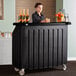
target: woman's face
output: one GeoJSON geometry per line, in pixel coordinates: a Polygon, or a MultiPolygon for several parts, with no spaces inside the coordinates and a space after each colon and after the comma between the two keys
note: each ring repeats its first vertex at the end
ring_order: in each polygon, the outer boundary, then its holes
{"type": "Polygon", "coordinates": [[[43,9],[43,5],[38,5],[38,8],[37,6],[36,11],[41,13],[43,9]]]}

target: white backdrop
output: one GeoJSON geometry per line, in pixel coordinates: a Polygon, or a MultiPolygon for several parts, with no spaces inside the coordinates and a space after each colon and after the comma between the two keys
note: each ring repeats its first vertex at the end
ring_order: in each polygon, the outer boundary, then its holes
{"type": "Polygon", "coordinates": [[[73,24],[67,28],[70,29],[68,31],[68,56],[70,60],[76,60],[76,0],[63,0],[63,7],[69,15],[71,23],[73,24]]]}

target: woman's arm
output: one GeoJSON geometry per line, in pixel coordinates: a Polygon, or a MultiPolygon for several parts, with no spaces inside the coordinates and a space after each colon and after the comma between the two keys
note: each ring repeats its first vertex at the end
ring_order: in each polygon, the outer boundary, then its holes
{"type": "Polygon", "coordinates": [[[36,17],[37,16],[33,14],[32,17],[32,21],[35,23],[40,23],[42,21],[40,20],[36,17]]]}
{"type": "Polygon", "coordinates": [[[33,14],[32,17],[32,19],[34,23],[46,23],[50,22],[50,19],[47,18],[43,20],[38,19],[38,17],[37,16],[33,14]]]}

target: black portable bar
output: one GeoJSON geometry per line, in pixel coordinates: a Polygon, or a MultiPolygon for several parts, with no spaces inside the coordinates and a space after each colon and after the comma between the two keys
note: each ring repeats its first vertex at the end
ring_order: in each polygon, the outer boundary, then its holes
{"type": "Polygon", "coordinates": [[[27,71],[27,69],[30,70],[39,69],[52,68],[56,66],[62,65],[67,63],[67,43],[68,39],[67,41],[68,31],[68,25],[72,24],[69,22],[62,22],[58,23],[56,22],[52,22],[50,23],[39,23],[41,24],[31,23],[26,24],[24,23],[15,23],[12,25],[16,26],[13,32],[12,45],[13,43],[12,50],[13,56],[12,58],[13,66],[18,68],[20,69],[25,68],[27,71]]]}

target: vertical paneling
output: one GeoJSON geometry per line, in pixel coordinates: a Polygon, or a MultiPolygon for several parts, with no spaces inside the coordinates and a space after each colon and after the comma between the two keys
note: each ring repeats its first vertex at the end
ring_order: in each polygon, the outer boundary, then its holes
{"type": "Polygon", "coordinates": [[[38,30],[36,29],[34,33],[34,69],[38,69],[38,30]]]}
{"type": "Polygon", "coordinates": [[[27,70],[28,66],[28,45],[29,41],[28,43],[29,38],[28,40],[29,36],[28,38],[29,33],[27,32],[30,30],[23,28],[22,32],[21,36],[22,34],[21,38],[22,36],[22,62],[23,66],[25,66],[27,70]],[[25,48],[26,51],[24,51],[25,48]],[[23,60],[24,57],[25,60],[23,60]],[[23,32],[24,31],[26,32],[23,32]]]}
{"type": "Polygon", "coordinates": [[[43,30],[44,34],[44,68],[47,68],[48,66],[48,30],[46,29],[43,30]]]}
{"type": "Polygon", "coordinates": [[[49,36],[48,34],[49,38],[49,42],[48,40],[49,44],[48,47],[49,45],[49,68],[53,67],[52,66],[52,44],[53,40],[52,35],[53,37],[52,32],[52,30],[49,29],[49,36]]]}
{"type": "Polygon", "coordinates": [[[39,70],[39,66],[40,58],[40,29],[38,29],[38,68],[39,70]]]}
{"type": "MultiPolygon", "coordinates": [[[[66,64],[67,60],[67,50],[66,52],[67,48],[67,28],[64,28],[63,33],[63,64],[66,64]]],[[[67,26],[66,25],[66,27],[67,27],[67,26]]]]}
{"type": "Polygon", "coordinates": [[[35,58],[34,54],[35,48],[34,50],[35,40],[35,30],[33,30],[33,70],[34,68],[34,56],[35,58]]]}
{"type": "Polygon", "coordinates": [[[28,47],[28,51],[27,49],[28,53],[28,70],[30,66],[29,65],[29,57],[30,59],[29,54],[30,50],[29,46],[30,40],[30,32],[28,28],[28,45],[27,43],[28,47]]]}
{"type": "Polygon", "coordinates": [[[54,29],[52,29],[52,68],[54,65],[54,29]]]}
{"type": "Polygon", "coordinates": [[[57,64],[57,29],[54,29],[54,50],[53,48],[54,54],[54,66],[58,65],[57,64]]]}
{"type": "Polygon", "coordinates": [[[16,48],[12,50],[14,50],[13,53],[16,56],[13,56],[13,62],[14,60],[13,64],[18,67],[21,66],[19,67],[25,68],[30,70],[34,69],[38,69],[53,68],[55,66],[65,64],[67,63],[67,28],[65,25],[64,27],[62,26],[59,28],[55,26],[51,27],[53,26],[47,26],[49,27],[43,26],[33,27],[33,25],[30,29],[29,25],[26,29],[25,26],[23,29],[21,28],[18,29],[22,29],[22,32],[19,30],[15,32],[17,33],[13,34],[14,38],[13,41],[14,39],[13,45],[14,43],[13,48],[16,48]]]}
{"type": "Polygon", "coordinates": [[[61,64],[63,64],[63,29],[61,29],[62,31],[62,38],[61,45],[62,43],[61,52],[61,64]]]}
{"type": "Polygon", "coordinates": [[[42,69],[43,67],[43,30],[40,30],[40,43],[39,47],[40,45],[39,54],[39,68],[42,69]]]}
{"type": "Polygon", "coordinates": [[[30,30],[29,37],[30,35],[29,40],[29,69],[32,69],[33,67],[33,30],[30,29],[29,32],[30,30]]]}
{"type": "Polygon", "coordinates": [[[61,60],[62,57],[62,53],[61,55],[62,51],[62,31],[63,30],[59,29],[58,33],[59,35],[59,37],[58,44],[59,42],[58,47],[58,63],[60,66],[61,63],[62,58],[61,60]]]}
{"type": "Polygon", "coordinates": [[[57,29],[57,67],[59,64],[59,29],[57,29]]]}
{"type": "Polygon", "coordinates": [[[67,49],[65,40],[67,36],[68,35],[64,33],[66,33],[66,29],[64,32],[64,29],[50,28],[45,28],[47,29],[43,28],[45,29],[35,29],[37,30],[33,29],[33,30],[30,29],[29,39],[30,37],[29,41],[29,45],[28,45],[30,49],[29,53],[30,55],[29,56],[29,60],[30,64],[29,64],[31,68],[35,69],[50,68],[54,67],[55,66],[63,64],[63,60],[64,62],[65,60],[67,56],[68,55],[65,56],[66,51],[67,49]]]}
{"type": "Polygon", "coordinates": [[[21,68],[21,41],[20,34],[21,36],[20,32],[22,32],[18,30],[20,30],[20,27],[19,27],[15,28],[15,29],[13,33],[13,44],[12,42],[13,46],[12,48],[13,50],[12,54],[13,53],[12,57],[13,55],[12,59],[13,57],[13,61],[12,61],[14,66],[18,68],[21,68]]]}

